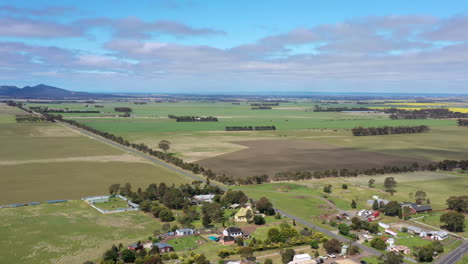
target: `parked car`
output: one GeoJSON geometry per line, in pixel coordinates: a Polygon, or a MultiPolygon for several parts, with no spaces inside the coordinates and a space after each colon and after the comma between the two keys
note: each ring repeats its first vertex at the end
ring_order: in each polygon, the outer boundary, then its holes
{"type": "Polygon", "coordinates": [[[319,264],[323,264],[324,262],[324,260],[319,258],[316,260],[316,263],[319,264]]]}
{"type": "Polygon", "coordinates": [[[328,258],[325,256],[318,256],[318,258],[325,260],[328,258]]]}
{"type": "Polygon", "coordinates": [[[332,254],[328,254],[328,257],[331,258],[336,258],[336,255],[332,254]]]}

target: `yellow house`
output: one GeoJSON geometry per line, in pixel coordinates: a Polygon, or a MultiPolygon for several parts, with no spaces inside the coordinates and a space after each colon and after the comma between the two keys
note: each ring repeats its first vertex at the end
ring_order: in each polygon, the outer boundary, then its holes
{"type": "Polygon", "coordinates": [[[236,222],[246,222],[249,220],[253,217],[253,210],[249,207],[245,208],[243,207],[236,213],[234,217],[236,222]]]}

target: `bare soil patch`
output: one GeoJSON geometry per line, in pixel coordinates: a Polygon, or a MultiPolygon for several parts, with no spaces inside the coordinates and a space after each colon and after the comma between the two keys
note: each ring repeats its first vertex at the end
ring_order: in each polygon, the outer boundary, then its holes
{"type": "Polygon", "coordinates": [[[282,171],[309,171],[346,168],[351,169],[360,169],[379,168],[385,166],[407,166],[415,162],[423,164],[430,162],[426,160],[404,157],[376,152],[365,151],[320,143],[312,141],[285,139],[277,139],[275,140],[266,140],[244,141],[232,142],[241,145],[246,146],[249,148],[234,152],[198,161],[197,163],[213,170],[219,174],[224,174],[236,177],[242,177],[265,174],[272,176],[276,173],[282,171]]]}

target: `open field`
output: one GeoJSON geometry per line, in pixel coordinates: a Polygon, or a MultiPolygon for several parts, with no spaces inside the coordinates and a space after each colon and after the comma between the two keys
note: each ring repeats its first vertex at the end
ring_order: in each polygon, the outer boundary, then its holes
{"type": "Polygon", "coordinates": [[[6,165],[0,166],[0,170],[2,174],[0,178],[0,186],[4,187],[0,193],[0,204],[15,203],[20,202],[41,201],[55,199],[78,199],[83,197],[104,194],[108,194],[108,186],[114,183],[118,183],[123,184],[129,181],[135,190],[139,187],[146,187],[151,183],[156,183],[165,182],[169,184],[176,184],[189,182],[188,179],[165,168],[150,164],[142,163],[120,162],[87,162],[82,161],[76,162],[34,163],[16,165],[6,165]]]}
{"type": "MultiPolygon", "coordinates": [[[[145,160],[88,137],[59,124],[53,123],[16,123],[13,118],[0,123],[0,191],[0,204],[48,200],[55,199],[76,199],[86,196],[106,193],[109,184],[131,182],[135,188],[139,186],[144,187],[151,183],[165,182],[177,184],[190,181],[185,177],[160,166],[150,164],[145,160]]],[[[4,106],[0,109],[0,116],[12,116],[6,113],[14,112],[16,108],[4,106]]]]}
{"type": "Polygon", "coordinates": [[[128,202],[118,197],[110,197],[108,201],[106,202],[102,202],[94,203],[95,206],[103,210],[111,211],[114,210],[122,208],[128,208],[128,202]]]}
{"type": "Polygon", "coordinates": [[[129,245],[152,234],[153,231],[160,228],[161,224],[154,219],[141,212],[128,212],[116,214],[102,214],[82,201],[71,201],[63,204],[43,204],[34,206],[6,209],[0,209],[0,216],[2,220],[0,226],[0,263],[10,263],[37,264],[41,263],[80,264],[87,260],[92,260],[101,256],[103,252],[115,244],[129,245]]]}
{"type": "Polygon", "coordinates": [[[428,161],[417,159],[407,158],[391,155],[373,152],[369,152],[348,148],[343,148],[310,141],[281,139],[283,140],[266,140],[234,142],[238,144],[247,146],[248,148],[243,150],[199,161],[196,163],[213,170],[219,174],[231,175],[237,177],[259,175],[266,174],[271,176],[278,172],[285,171],[309,171],[329,169],[339,169],[343,168],[352,169],[362,169],[379,168],[385,166],[409,166],[415,162],[426,165],[428,161]]]}
{"type": "MultiPolygon", "coordinates": [[[[67,108],[75,110],[98,110],[104,112],[99,114],[62,114],[65,116],[97,129],[122,136],[132,142],[143,143],[155,148],[160,140],[167,139],[173,142],[170,152],[189,161],[196,161],[244,149],[246,146],[233,143],[238,141],[280,138],[293,138],[317,141],[328,144],[401,156],[438,161],[445,159],[462,159],[468,155],[468,135],[465,128],[456,127],[456,121],[440,119],[408,120],[390,120],[386,114],[319,112],[310,111],[316,105],[331,107],[382,107],[382,104],[359,105],[351,102],[336,104],[325,104],[309,101],[297,101],[299,102],[282,103],[271,110],[251,110],[249,102],[236,105],[226,102],[189,102],[159,103],[149,102],[144,105],[137,105],[127,102],[96,102],[105,108],[85,107],[85,103],[63,104],[41,104],[53,108],[67,108]],[[432,132],[415,135],[411,134],[367,137],[353,137],[349,129],[359,126],[405,126],[426,125],[431,126],[432,132]],[[183,115],[216,116],[220,122],[180,122],[167,118],[168,114],[183,115]],[[225,126],[247,126],[276,125],[277,131],[224,132],[225,126]],[[117,106],[131,107],[136,118],[115,118],[116,113],[113,108],[117,106]]],[[[467,104],[446,102],[451,106],[462,108],[467,104]]],[[[435,107],[431,102],[422,107],[435,107]]],[[[384,106],[392,107],[401,102],[384,106]]],[[[401,101],[411,105],[412,101],[401,101]]],[[[40,104],[26,104],[30,106],[36,106],[40,104]]],[[[445,104],[445,102],[438,102],[434,104],[445,104]]]]}

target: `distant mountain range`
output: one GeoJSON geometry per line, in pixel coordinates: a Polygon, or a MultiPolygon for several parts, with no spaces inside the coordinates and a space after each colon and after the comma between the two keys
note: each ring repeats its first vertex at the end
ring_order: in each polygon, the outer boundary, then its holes
{"type": "Polygon", "coordinates": [[[102,94],[71,91],[64,89],[46,85],[44,84],[40,84],[35,86],[26,86],[21,88],[14,86],[0,86],[0,98],[5,99],[48,99],[53,100],[76,99],[88,99],[108,97],[119,97],[114,95],[108,94],[102,94]]]}

